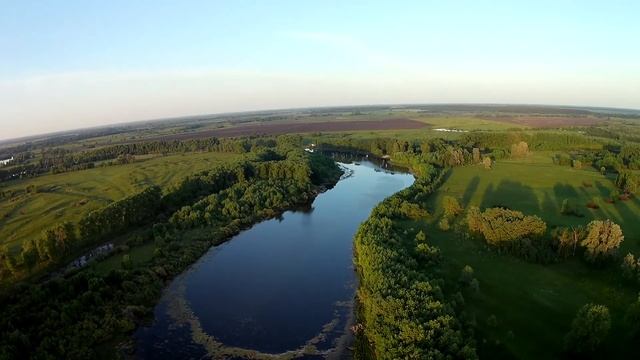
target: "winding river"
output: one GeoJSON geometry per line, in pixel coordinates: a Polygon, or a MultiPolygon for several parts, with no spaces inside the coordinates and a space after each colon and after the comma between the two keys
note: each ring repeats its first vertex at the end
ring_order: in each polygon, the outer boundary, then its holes
{"type": "Polygon", "coordinates": [[[357,164],[340,164],[350,176],[343,177],[331,190],[319,195],[308,208],[285,212],[281,217],[262,222],[239,234],[224,244],[213,248],[187,271],[175,279],[167,289],[155,310],[155,320],[150,326],[139,329],[135,335],[138,358],[168,359],[183,358],[277,359],[302,358],[315,359],[348,357],[346,350],[349,340],[356,278],[352,260],[352,239],[360,223],[366,219],[375,205],[385,198],[413,183],[413,175],[385,171],[367,160],[357,164]]]}

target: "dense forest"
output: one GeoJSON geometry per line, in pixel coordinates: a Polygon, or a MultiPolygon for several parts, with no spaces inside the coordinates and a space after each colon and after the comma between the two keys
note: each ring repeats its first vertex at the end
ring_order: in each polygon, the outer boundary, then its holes
{"type": "Polygon", "coordinates": [[[396,224],[405,219],[417,219],[424,215],[420,198],[431,193],[438,185],[443,175],[442,171],[432,167],[417,179],[415,185],[398,193],[376,207],[367,221],[363,223],[355,237],[355,260],[360,278],[358,296],[362,309],[361,320],[364,324],[364,339],[360,341],[355,354],[356,358],[399,359],[477,359],[474,341],[469,330],[459,321],[456,313],[463,304],[459,297],[447,299],[443,290],[443,280],[436,275],[439,262],[439,254],[437,248],[430,246],[423,233],[417,233],[414,239],[407,241],[402,234],[404,230],[396,224]],[[419,265],[427,266],[434,271],[427,272],[418,270],[419,265]]]}

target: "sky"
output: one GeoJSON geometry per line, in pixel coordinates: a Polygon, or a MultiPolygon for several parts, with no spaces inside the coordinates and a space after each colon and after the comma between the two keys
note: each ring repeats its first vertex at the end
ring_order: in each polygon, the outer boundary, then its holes
{"type": "Polygon", "coordinates": [[[0,139],[129,121],[225,112],[317,106],[416,103],[511,103],[625,107],[640,109],[640,1],[515,1],[254,1],[70,0],[60,1],[0,0],[0,139]]]}

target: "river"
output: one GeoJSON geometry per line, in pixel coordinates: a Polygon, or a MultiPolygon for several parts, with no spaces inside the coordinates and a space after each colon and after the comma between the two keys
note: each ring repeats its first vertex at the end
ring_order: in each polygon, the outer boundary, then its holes
{"type": "Polygon", "coordinates": [[[159,359],[194,358],[263,358],[267,359],[282,358],[340,358],[349,356],[344,351],[350,339],[349,332],[356,282],[352,258],[353,252],[352,241],[357,228],[369,215],[373,207],[385,198],[413,183],[413,176],[405,173],[384,171],[367,160],[360,163],[341,164],[351,175],[340,180],[335,187],[317,196],[308,208],[283,213],[279,218],[264,221],[237,235],[222,245],[212,248],[188,270],[175,279],[166,290],[155,310],[153,323],[136,331],[136,357],[159,359]]]}

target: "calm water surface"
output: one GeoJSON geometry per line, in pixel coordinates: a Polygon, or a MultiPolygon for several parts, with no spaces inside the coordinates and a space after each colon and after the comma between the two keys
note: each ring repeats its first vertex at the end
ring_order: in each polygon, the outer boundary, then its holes
{"type": "Polygon", "coordinates": [[[298,357],[319,358],[336,354],[335,348],[345,337],[349,324],[355,287],[355,276],[352,259],[352,239],[360,223],[366,219],[375,205],[392,194],[411,185],[415,179],[409,174],[384,172],[369,161],[360,164],[341,164],[354,172],[351,176],[343,179],[332,189],[318,196],[308,209],[301,211],[287,211],[280,218],[265,221],[239,234],[226,243],[212,249],[188,270],[172,282],[155,310],[155,319],[151,327],[141,328],[136,334],[138,358],[261,358],[267,354],[281,354],[294,351],[298,357]]]}

